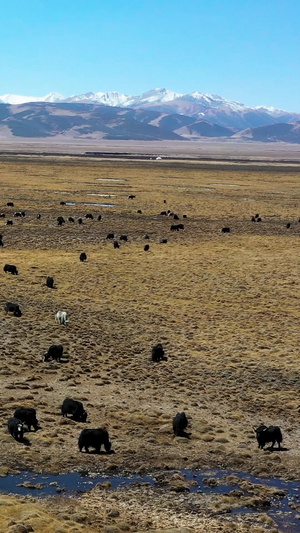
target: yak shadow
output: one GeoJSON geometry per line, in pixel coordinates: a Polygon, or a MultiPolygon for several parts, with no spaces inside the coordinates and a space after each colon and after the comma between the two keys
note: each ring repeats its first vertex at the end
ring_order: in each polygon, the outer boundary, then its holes
{"type": "Polygon", "coordinates": [[[114,450],[110,450],[107,452],[103,450],[100,450],[98,453],[97,450],[94,449],[88,452],[85,451],[84,453],[89,454],[104,455],[108,455],[115,454],[115,451],[114,450]]]}
{"type": "Polygon", "coordinates": [[[175,436],[174,434],[174,438],[177,437],[183,437],[189,439],[191,438],[191,434],[193,433],[188,433],[185,431],[181,431],[181,432],[176,434],[175,436]]]}
{"type": "Polygon", "coordinates": [[[42,359],[41,363],[50,363],[52,362],[60,364],[65,364],[69,363],[70,360],[68,359],[62,359],[59,361],[54,359],[50,359],[46,361],[43,359],[42,359]]]}
{"type": "Polygon", "coordinates": [[[25,433],[36,433],[38,431],[44,429],[40,426],[36,426],[38,427],[33,430],[29,430],[28,428],[24,428],[25,433]]]}
{"type": "Polygon", "coordinates": [[[30,447],[31,446],[31,442],[27,438],[23,436],[22,440],[18,441],[21,443],[26,446],[30,447]]]}
{"type": "Polygon", "coordinates": [[[264,448],[264,451],[277,452],[282,452],[289,451],[289,448],[283,447],[277,448],[279,447],[274,448],[276,447],[268,446],[270,447],[264,448]]]}

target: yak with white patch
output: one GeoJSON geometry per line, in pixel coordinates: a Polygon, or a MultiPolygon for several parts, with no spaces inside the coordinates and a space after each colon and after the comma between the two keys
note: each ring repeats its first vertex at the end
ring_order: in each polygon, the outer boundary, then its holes
{"type": "Polygon", "coordinates": [[[35,431],[38,429],[38,421],[36,415],[36,410],[33,408],[28,408],[20,407],[15,410],[14,417],[21,420],[24,425],[24,423],[28,426],[28,431],[31,431],[31,427],[32,425],[35,431]]]}
{"type": "Polygon", "coordinates": [[[15,440],[20,441],[22,441],[23,437],[23,425],[21,420],[17,418],[13,417],[12,417],[8,419],[8,423],[7,424],[9,433],[13,436],[15,440]]]}

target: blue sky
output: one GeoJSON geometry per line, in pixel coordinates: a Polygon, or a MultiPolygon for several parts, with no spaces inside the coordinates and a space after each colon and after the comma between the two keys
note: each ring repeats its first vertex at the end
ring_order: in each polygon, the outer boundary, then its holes
{"type": "Polygon", "coordinates": [[[11,93],[40,96],[52,91],[59,92],[66,96],[92,91],[116,90],[128,94],[137,94],[156,87],[163,87],[184,93],[196,91],[215,94],[253,106],[262,104],[300,112],[300,0],[105,0],[50,0],[0,0],[0,94],[11,93]]]}

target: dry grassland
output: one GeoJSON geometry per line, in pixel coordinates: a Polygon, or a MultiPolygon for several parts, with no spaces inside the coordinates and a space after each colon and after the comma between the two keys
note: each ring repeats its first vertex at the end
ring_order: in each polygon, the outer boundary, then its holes
{"type": "Polygon", "coordinates": [[[243,169],[240,165],[228,170],[218,167],[202,168],[200,164],[184,163],[104,161],[49,157],[4,159],[0,163],[1,211],[6,212],[6,219],[0,219],[4,248],[0,249],[1,327],[1,465],[47,472],[58,472],[85,469],[92,471],[148,471],[155,468],[199,468],[217,466],[247,471],[257,475],[300,478],[299,446],[299,296],[300,190],[298,169],[264,168],[243,169]],[[88,413],[88,427],[108,427],[115,455],[80,454],[76,445],[83,425],[61,418],[60,405],[66,396],[83,401],[88,413]],[[36,407],[42,430],[27,435],[32,446],[19,445],[7,432],[6,423],[18,405],[36,407]],[[287,451],[279,453],[258,450],[252,427],[260,423],[281,426],[287,451]],[[172,437],[172,416],[184,409],[190,421],[191,440],[172,437]],[[42,355],[52,343],[63,343],[68,363],[42,363],[42,355]],[[56,216],[84,216],[87,212],[103,215],[103,221],[85,220],[83,225],[68,223],[57,227],[56,216]],[[185,227],[184,231],[170,232],[171,219],[158,214],[167,208],[178,214],[185,227]],[[154,365],[151,360],[151,347],[158,342],[164,345],[169,360],[154,365]],[[105,238],[108,232],[128,234],[129,242],[116,249],[105,238]],[[6,316],[3,309],[5,301],[18,302],[23,312],[22,318],[6,316]],[[67,310],[70,321],[66,327],[55,324],[54,315],[57,310],[67,310]],[[27,211],[24,219],[13,218],[13,227],[4,224],[15,210],[27,211]],[[19,276],[3,273],[4,263],[16,264],[19,276]],[[47,289],[45,281],[47,275],[55,277],[56,290],[47,289]],[[84,206],[85,202],[114,203],[114,207],[84,206]],[[253,223],[250,219],[256,212],[262,216],[262,223],[253,223]],[[88,261],[80,264],[79,257],[81,251],[87,252],[88,261]],[[76,202],[76,206],[60,206],[60,200],[76,202]],[[222,226],[230,226],[231,234],[221,234],[222,226]],[[6,201],[14,201],[15,208],[6,207],[6,201]],[[145,243],[150,243],[150,252],[143,251],[145,243]],[[160,244],[160,238],[168,238],[168,244],[160,244]],[[133,201],[128,199],[129,194],[137,195],[133,201]]]}
{"type": "Polygon", "coordinates": [[[263,513],[244,515],[242,521],[235,517],[235,521],[226,515],[212,516],[212,509],[207,506],[208,502],[200,495],[193,499],[172,494],[158,494],[146,489],[130,489],[125,491],[115,493],[111,491],[95,491],[84,496],[80,499],[63,498],[54,500],[37,500],[31,497],[22,498],[0,495],[1,514],[0,519],[0,531],[4,533],[29,533],[33,531],[39,533],[118,533],[129,531],[144,533],[151,531],[160,533],[278,533],[273,520],[263,513]]]}

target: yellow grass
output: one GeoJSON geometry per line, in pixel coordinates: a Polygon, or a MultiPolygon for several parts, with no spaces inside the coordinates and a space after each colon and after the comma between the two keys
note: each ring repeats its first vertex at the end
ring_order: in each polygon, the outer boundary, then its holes
{"type": "Polygon", "coordinates": [[[24,219],[14,219],[13,227],[5,226],[5,218],[0,221],[5,247],[0,250],[3,264],[14,263],[20,272],[18,277],[0,271],[1,301],[18,302],[24,314],[20,319],[2,314],[1,327],[2,346],[1,371],[3,426],[0,435],[3,466],[11,466],[16,461],[21,467],[54,470],[86,468],[104,470],[115,466],[132,470],[168,466],[177,468],[222,465],[266,475],[299,476],[299,246],[299,174],[297,169],[263,167],[244,170],[241,165],[228,170],[219,166],[207,168],[191,163],[117,162],[56,158],[22,159],[0,161],[1,209],[9,219],[15,210],[27,211],[24,219]],[[66,395],[82,400],[88,412],[91,427],[107,426],[116,455],[96,457],[77,453],[77,439],[82,426],[72,422],[61,424],[60,406],[66,395]],[[17,404],[36,406],[43,430],[29,436],[32,447],[19,446],[6,432],[6,420],[17,404]],[[287,452],[271,454],[257,450],[252,427],[262,422],[281,426],[287,452]],[[173,439],[172,418],[178,410],[186,412],[191,424],[192,440],[173,439]],[[51,343],[62,343],[69,362],[61,365],[41,362],[42,355],[51,343]],[[83,225],[67,223],[62,227],[57,227],[56,216],[83,216],[89,212],[103,215],[102,222],[85,220],[83,225]],[[172,219],[158,215],[167,208],[178,214],[186,229],[180,232],[169,232],[172,219]],[[169,360],[156,365],[151,362],[151,347],[158,342],[164,345],[169,360]],[[104,237],[111,232],[128,234],[129,241],[116,250],[104,237]],[[55,325],[54,316],[57,310],[67,310],[70,321],[67,327],[55,325]],[[114,203],[114,208],[83,206],[84,202],[114,203]],[[47,275],[55,277],[56,290],[47,289],[45,281],[47,275]],[[250,219],[256,212],[262,216],[262,223],[253,223],[250,219]],[[87,252],[88,261],[80,264],[79,253],[87,252]],[[76,206],[60,206],[60,200],[76,202],[76,206]],[[222,226],[230,226],[231,234],[221,234],[222,226]],[[6,208],[6,201],[14,201],[15,208],[6,208]],[[96,178],[110,178],[123,181],[101,181],[96,178]],[[145,243],[150,243],[150,252],[143,251],[145,243]],[[168,244],[160,244],[160,238],[168,238],[168,244]],[[137,195],[133,201],[128,199],[129,194],[137,195]],[[94,194],[117,195],[109,198],[94,194]],[[289,230],[285,226],[288,221],[293,224],[289,230]],[[147,232],[151,241],[143,239],[147,232]]]}

